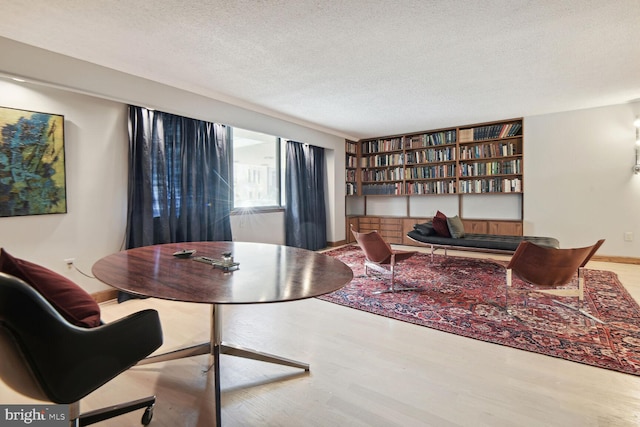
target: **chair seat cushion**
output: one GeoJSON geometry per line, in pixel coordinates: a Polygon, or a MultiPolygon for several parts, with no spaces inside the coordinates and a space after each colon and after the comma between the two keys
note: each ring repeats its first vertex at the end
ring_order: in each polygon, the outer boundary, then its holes
{"type": "Polygon", "coordinates": [[[24,281],[35,289],[67,320],[74,325],[82,327],[95,327],[101,325],[99,305],[89,294],[69,279],[40,265],[11,256],[6,250],[0,248],[0,271],[18,278],[24,281]]]}

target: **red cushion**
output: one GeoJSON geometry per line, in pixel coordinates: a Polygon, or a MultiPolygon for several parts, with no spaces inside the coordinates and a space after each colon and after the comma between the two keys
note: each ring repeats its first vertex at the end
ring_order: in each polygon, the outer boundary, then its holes
{"type": "Polygon", "coordinates": [[[39,265],[13,257],[3,249],[0,249],[0,271],[18,278],[24,281],[38,291],[63,317],[76,326],[87,327],[95,327],[101,324],[99,306],[89,294],[73,282],[59,274],[39,265]]]}
{"type": "Polygon", "coordinates": [[[432,221],[432,225],[437,235],[444,237],[451,237],[449,230],[447,221],[447,217],[441,212],[438,210],[432,221]]]}

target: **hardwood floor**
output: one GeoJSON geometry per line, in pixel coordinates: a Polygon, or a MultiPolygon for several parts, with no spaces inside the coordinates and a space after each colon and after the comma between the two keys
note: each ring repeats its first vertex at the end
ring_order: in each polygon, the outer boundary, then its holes
{"type": "MultiPolygon", "coordinates": [[[[315,299],[294,302],[223,307],[224,340],[232,343],[310,363],[310,372],[222,355],[222,417],[224,426],[547,426],[640,426],[640,377],[610,371],[461,337],[343,307],[315,299]]],[[[206,372],[209,362],[208,355],[132,368],[82,401],[82,409],[86,410],[152,394],[158,398],[151,426],[214,426],[213,377],[206,372]]],[[[160,312],[165,338],[164,351],[207,340],[209,335],[209,306],[147,299],[102,304],[103,318],[107,322],[144,308],[155,308],[160,312]]],[[[636,300],[640,300],[640,265],[591,262],[588,267],[614,271],[636,300]]],[[[139,426],[142,410],[100,424],[104,426],[139,426]]],[[[29,402],[0,384],[0,403],[29,402]]],[[[479,254],[451,252],[465,256],[483,256],[479,254]]]]}

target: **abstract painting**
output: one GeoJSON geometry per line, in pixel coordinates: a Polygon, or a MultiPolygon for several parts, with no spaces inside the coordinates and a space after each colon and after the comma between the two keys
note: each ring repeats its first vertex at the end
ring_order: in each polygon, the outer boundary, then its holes
{"type": "Polygon", "coordinates": [[[0,107],[0,217],[63,213],[67,213],[64,139],[64,116],[9,108],[0,107]]]}

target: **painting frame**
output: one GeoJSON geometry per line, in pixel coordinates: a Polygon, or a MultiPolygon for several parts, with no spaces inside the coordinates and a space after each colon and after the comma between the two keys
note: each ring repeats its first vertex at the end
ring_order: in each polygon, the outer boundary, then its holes
{"type": "Polygon", "coordinates": [[[64,115],[0,106],[0,217],[8,217],[67,213],[66,167],[64,115]]]}

